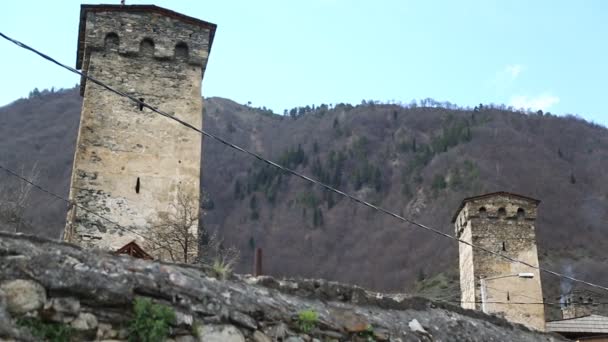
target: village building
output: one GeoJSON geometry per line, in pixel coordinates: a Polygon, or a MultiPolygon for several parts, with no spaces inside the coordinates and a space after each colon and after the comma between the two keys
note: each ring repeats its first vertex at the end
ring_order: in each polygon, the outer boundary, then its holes
{"type": "Polygon", "coordinates": [[[607,313],[608,305],[607,296],[600,292],[575,287],[568,292],[562,295],[559,299],[562,315],[562,319],[549,321],[546,324],[547,331],[557,333],[565,337],[576,341],[595,342],[608,342],[608,317],[607,313]]]}

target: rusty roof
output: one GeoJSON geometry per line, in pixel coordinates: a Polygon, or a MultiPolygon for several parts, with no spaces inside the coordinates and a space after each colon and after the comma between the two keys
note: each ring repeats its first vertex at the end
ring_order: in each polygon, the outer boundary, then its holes
{"type": "Polygon", "coordinates": [[[84,54],[84,49],[86,25],[86,17],[88,12],[109,12],[113,11],[120,12],[150,12],[160,14],[169,17],[194,25],[209,29],[210,33],[208,52],[210,52],[214,37],[217,25],[167,9],[153,5],[109,5],[105,4],[95,5],[90,5],[82,4],[81,7],[79,29],[76,68],[81,70],[84,54]]]}
{"type": "Polygon", "coordinates": [[[153,257],[151,256],[147,253],[137,244],[135,240],[133,240],[125,245],[114,252],[116,254],[124,254],[137,258],[149,260],[153,260],[153,257]]]}
{"type": "Polygon", "coordinates": [[[509,192],[501,191],[497,192],[489,193],[486,194],[470,197],[463,199],[460,205],[456,211],[452,218],[452,223],[455,222],[458,215],[468,201],[469,202],[475,200],[493,197],[498,196],[503,196],[512,197],[529,201],[535,203],[537,206],[541,201],[530,197],[509,192]]]}

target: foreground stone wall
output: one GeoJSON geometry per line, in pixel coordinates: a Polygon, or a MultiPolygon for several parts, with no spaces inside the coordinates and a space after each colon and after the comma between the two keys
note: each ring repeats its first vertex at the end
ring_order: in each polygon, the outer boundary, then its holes
{"type": "MultiPolygon", "coordinates": [[[[179,191],[184,192],[198,204],[201,156],[201,135],[195,132],[113,93],[92,82],[82,81],[84,98],[70,189],[70,200],[131,230],[125,231],[93,214],[74,206],[68,213],[65,240],[87,247],[115,250],[134,240],[149,251],[141,235],[149,236],[149,228],[157,224],[160,219],[174,211],[179,191]]],[[[84,49],[82,66],[83,72],[111,86],[200,128],[202,124],[201,82],[208,55],[211,34],[210,29],[142,9],[147,6],[125,6],[113,11],[83,11],[82,34],[84,49]]],[[[192,227],[195,236],[198,227],[195,223],[192,227]]],[[[192,210],[198,211],[197,204],[192,210]]]]}
{"type": "Polygon", "coordinates": [[[531,331],[520,325],[512,325],[503,319],[420,298],[372,293],[360,288],[319,280],[278,280],[266,277],[233,276],[225,280],[216,279],[210,269],[200,269],[185,265],[168,264],[119,256],[37,238],[0,233],[0,337],[9,340],[35,340],[27,331],[16,324],[17,320],[27,316],[72,327],[74,340],[126,340],[129,335],[128,324],[133,316],[132,306],[135,298],[147,298],[170,307],[175,311],[177,318],[170,331],[171,341],[288,341],[292,342],[315,341],[561,341],[560,337],[531,331]],[[318,320],[310,331],[303,331],[297,315],[306,309],[318,313],[318,320]]]}

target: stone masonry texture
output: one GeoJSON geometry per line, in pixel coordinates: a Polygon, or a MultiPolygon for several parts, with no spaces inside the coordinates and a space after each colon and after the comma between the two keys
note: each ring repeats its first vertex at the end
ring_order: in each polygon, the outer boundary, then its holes
{"type": "MultiPolygon", "coordinates": [[[[543,331],[545,327],[545,319],[543,299],[539,270],[520,264],[511,262],[503,258],[460,243],[459,250],[460,279],[462,304],[463,308],[482,310],[481,278],[491,278],[484,281],[486,293],[485,299],[487,312],[504,315],[506,319],[543,331]],[[519,278],[517,273],[532,273],[534,278],[519,278]]],[[[521,196],[507,193],[495,193],[465,200],[455,219],[456,234],[460,239],[538,267],[538,259],[535,232],[535,225],[538,201],[521,196]]]]}
{"type": "Polygon", "coordinates": [[[110,340],[126,341],[129,337],[129,323],[133,318],[133,303],[136,298],[147,298],[174,311],[177,319],[171,326],[169,336],[171,341],[386,341],[564,341],[561,337],[532,330],[504,319],[440,302],[398,294],[383,294],[367,291],[359,287],[321,280],[279,280],[274,278],[233,275],[224,280],[214,277],[212,269],[137,259],[29,236],[0,233],[0,290],[0,309],[0,340],[35,341],[28,329],[19,326],[16,322],[24,317],[70,327],[73,341],[110,340]],[[297,316],[304,310],[314,311],[319,317],[311,330],[303,331],[297,316]],[[19,287],[32,294],[27,301],[17,295],[19,287]]]}
{"type": "MultiPolygon", "coordinates": [[[[198,203],[201,159],[201,138],[200,134],[106,90],[94,83],[82,79],[81,90],[84,98],[70,187],[70,198],[73,202],[136,232],[128,232],[74,205],[68,212],[64,239],[82,246],[115,250],[134,240],[146,250],[146,242],[143,238],[162,216],[170,213],[180,191],[185,193],[198,203]]],[[[185,20],[178,14],[153,6],[82,5],[78,65],[86,74],[202,129],[202,108],[201,85],[215,26],[192,18],[185,20]]]]}

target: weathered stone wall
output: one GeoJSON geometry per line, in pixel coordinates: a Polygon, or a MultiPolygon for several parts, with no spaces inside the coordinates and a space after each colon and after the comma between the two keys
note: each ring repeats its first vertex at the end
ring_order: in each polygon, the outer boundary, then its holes
{"type": "MultiPolygon", "coordinates": [[[[460,243],[459,250],[460,279],[461,297],[462,307],[468,309],[479,309],[479,306],[476,302],[475,271],[473,261],[474,254],[472,246],[461,244],[460,243]]],[[[463,234],[460,237],[463,241],[472,242],[471,228],[464,230],[463,234]]]]}
{"type": "MultiPolygon", "coordinates": [[[[503,278],[486,280],[485,308],[489,312],[502,314],[509,320],[524,324],[535,329],[544,330],[545,322],[542,290],[539,271],[524,265],[511,262],[503,258],[478,250],[471,251],[470,247],[460,244],[460,264],[462,301],[469,301],[474,293],[476,309],[481,310],[481,297],[480,278],[487,278],[507,276],[503,278]],[[517,273],[531,273],[535,276],[531,279],[517,277],[517,273]]],[[[538,260],[534,225],[537,212],[536,202],[523,198],[506,195],[497,195],[468,201],[456,218],[456,235],[469,239],[474,244],[528,263],[535,266],[539,265],[538,260]]],[[[463,306],[472,307],[471,303],[463,303],[463,306]]]]}
{"type": "MultiPolygon", "coordinates": [[[[201,138],[199,134],[114,94],[93,83],[83,81],[84,98],[70,189],[70,200],[137,232],[126,232],[94,215],[75,207],[68,213],[65,239],[83,246],[116,250],[134,239],[146,249],[146,241],[136,233],[148,236],[150,227],[176,203],[178,189],[187,193],[198,203],[201,157],[201,138]]],[[[198,127],[202,127],[201,80],[208,56],[210,33],[208,29],[155,13],[122,11],[102,12],[97,11],[86,14],[85,44],[83,71],[89,75],[198,127]]]]}
{"type": "Polygon", "coordinates": [[[477,311],[467,310],[447,304],[403,295],[388,295],[370,292],[358,287],[319,280],[278,280],[268,277],[232,276],[225,280],[215,278],[210,270],[186,265],[169,264],[113,255],[96,250],[86,250],[70,244],[54,242],[38,238],[0,233],[0,339],[34,340],[26,328],[20,328],[16,322],[23,317],[60,324],[72,329],[72,340],[126,340],[130,335],[129,325],[133,317],[133,301],[137,298],[148,298],[159,304],[169,306],[176,314],[177,319],[170,329],[171,341],[192,341],[255,342],[278,341],[301,342],[324,341],[563,341],[559,336],[531,331],[520,325],[514,325],[499,317],[485,315],[477,311]],[[305,309],[319,314],[311,330],[304,331],[297,315],[305,309]]]}

